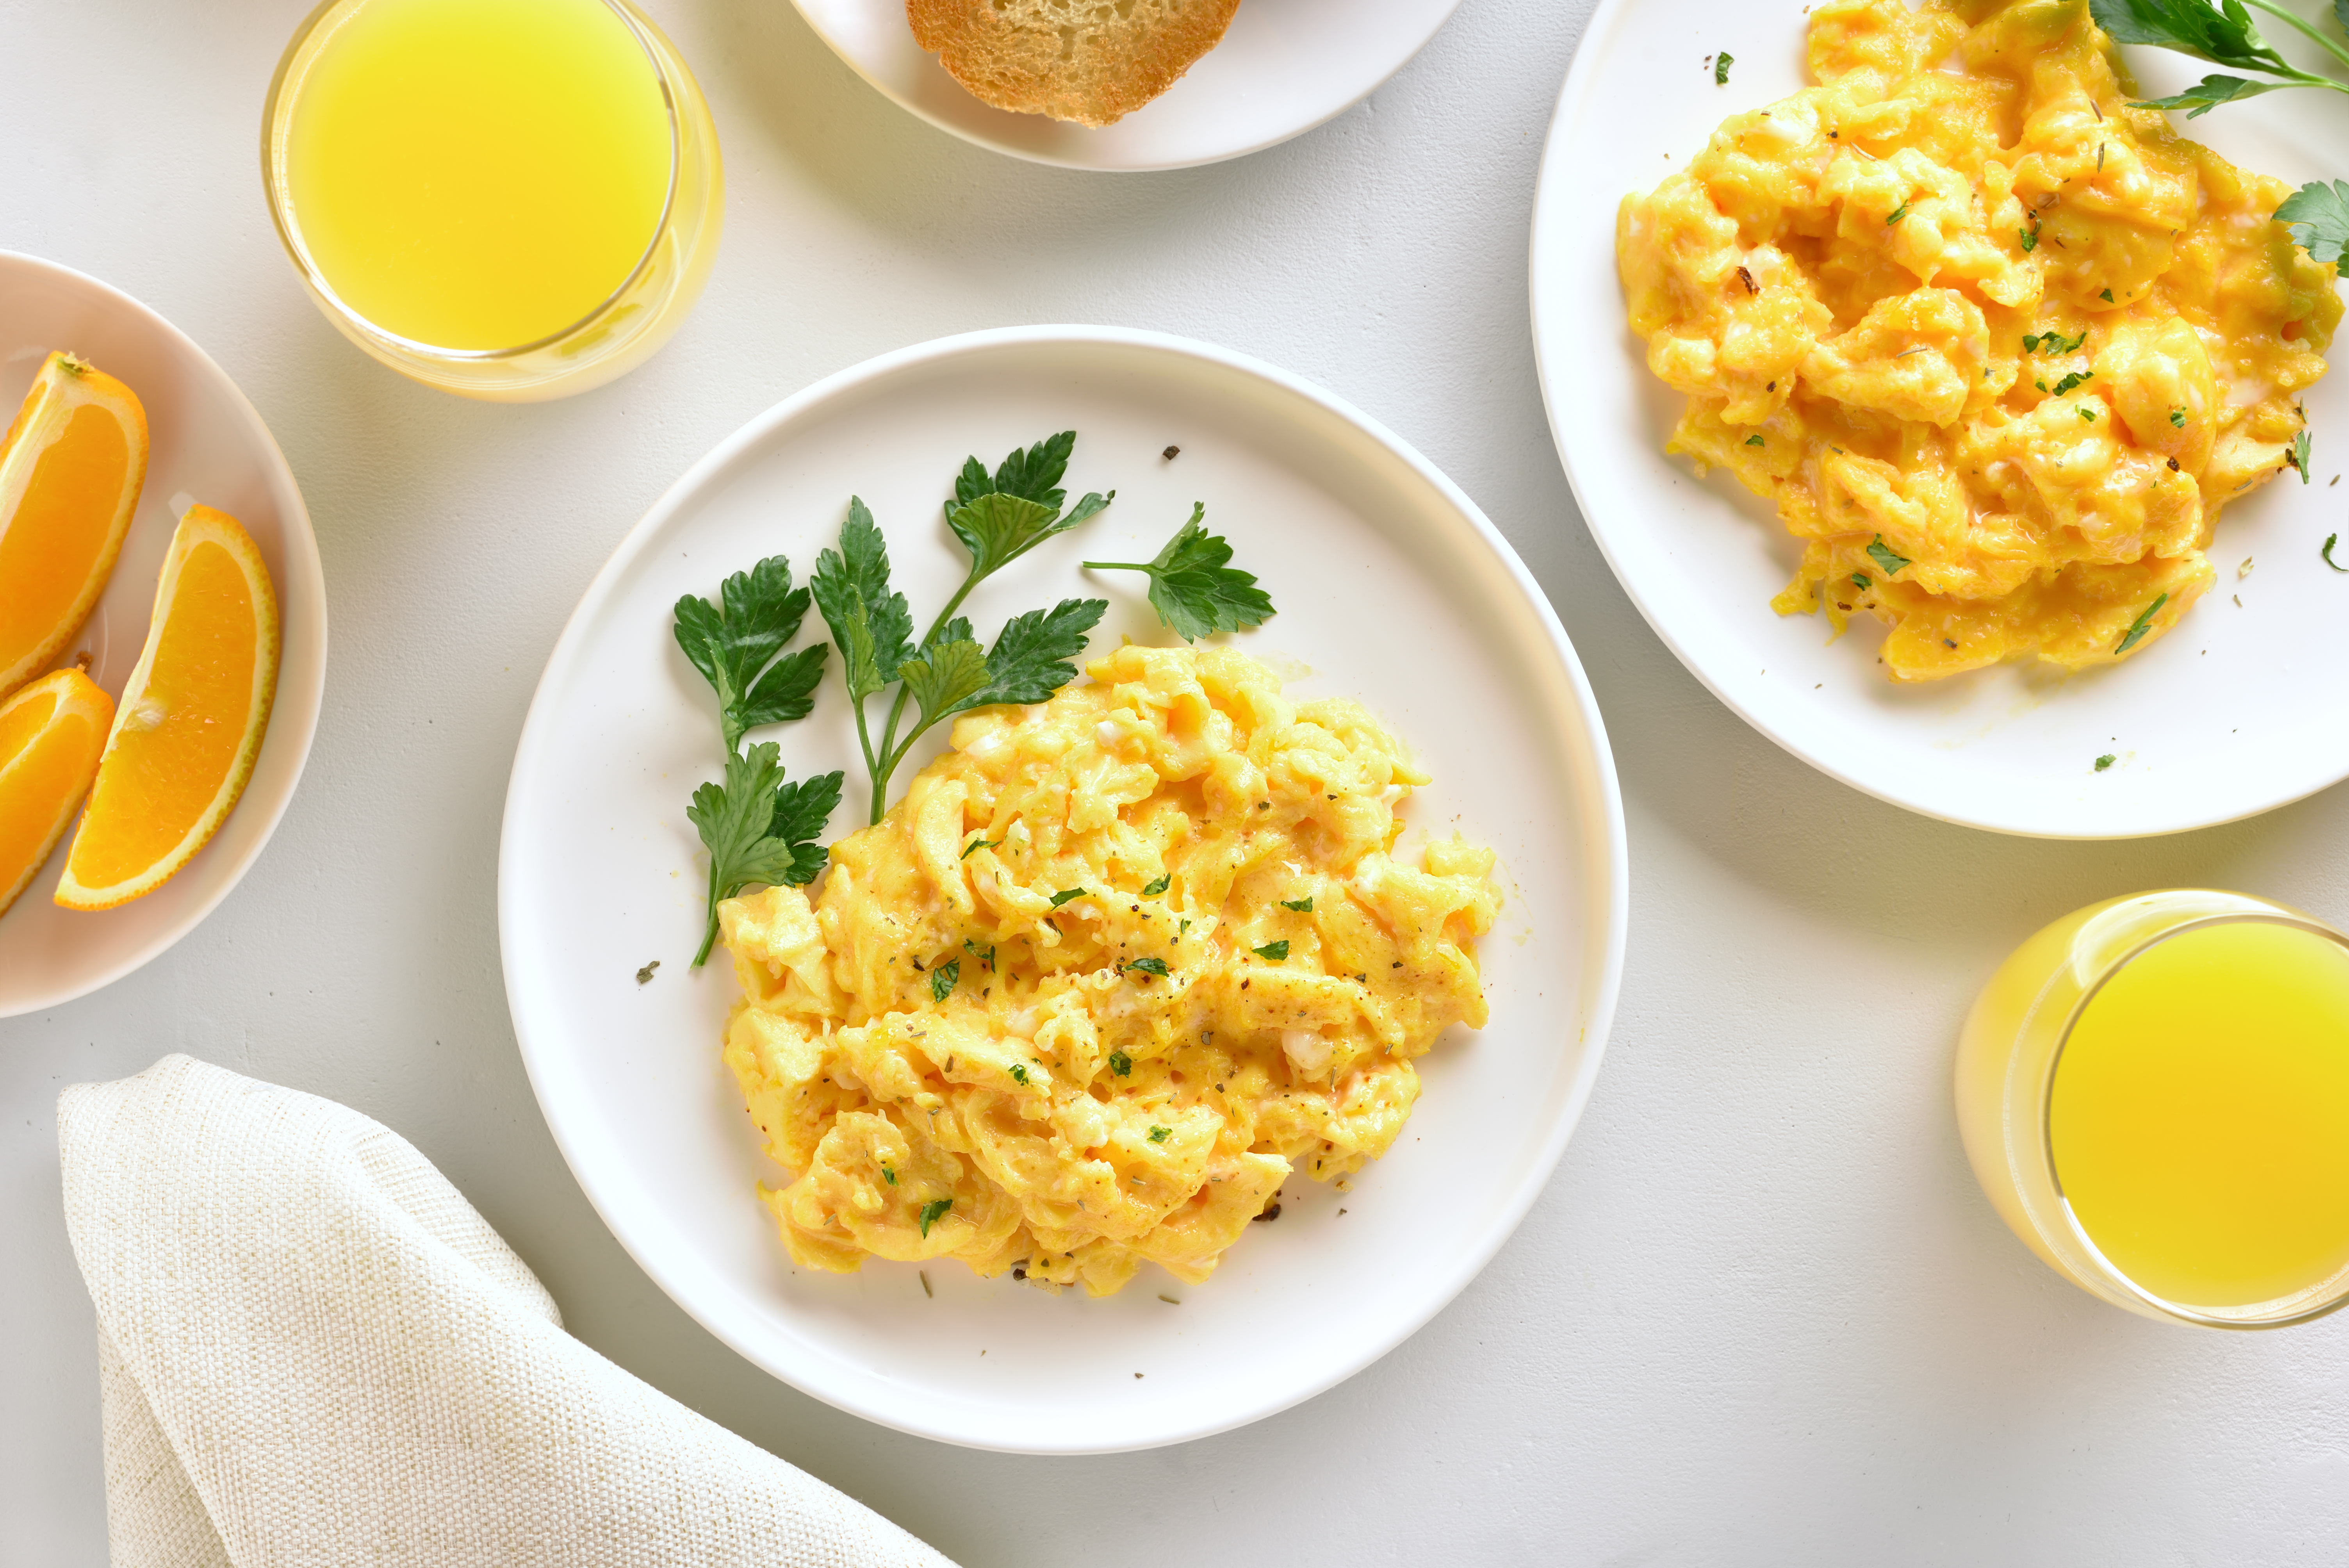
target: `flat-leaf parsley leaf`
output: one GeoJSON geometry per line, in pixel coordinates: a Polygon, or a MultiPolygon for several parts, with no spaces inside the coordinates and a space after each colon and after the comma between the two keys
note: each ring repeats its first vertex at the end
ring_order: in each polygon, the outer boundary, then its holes
{"type": "Polygon", "coordinates": [[[934,1001],[942,1004],[959,980],[960,964],[957,958],[934,967],[930,975],[930,987],[934,1001]]]}
{"type": "Polygon", "coordinates": [[[695,792],[687,812],[710,856],[706,936],[693,963],[704,963],[718,933],[718,904],[752,884],[802,886],[824,868],[828,851],[816,840],[841,797],[842,775],[837,771],[795,783],[786,783],[776,744],[765,741],[728,756],[723,783],[705,782],[695,792]]]}
{"type": "Polygon", "coordinates": [[[1195,642],[1217,632],[1234,632],[1256,626],[1276,614],[1273,604],[1252,574],[1229,565],[1234,552],[1226,540],[1203,528],[1205,503],[1195,503],[1192,516],[1151,562],[1085,562],[1087,569],[1139,571],[1149,576],[1148,598],[1163,623],[1186,641],[1195,642]]]}
{"type": "Polygon", "coordinates": [[[762,726],[801,718],[810,711],[830,646],[822,643],[779,659],[784,647],[797,635],[811,600],[808,588],[793,589],[788,559],[777,554],[724,580],[715,607],[698,594],[684,595],[675,604],[674,635],[688,658],[709,682],[719,699],[724,743],[730,751],[747,730],[762,726]]]}
{"type": "Polygon", "coordinates": [[[1288,940],[1282,939],[1251,949],[1256,955],[1272,961],[1285,960],[1288,957],[1290,945],[1288,940]]]}
{"type": "Polygon", "coordinates": [[[1867,552],[1888,576],[1892,576],[1910,562],[1909,558],[1902,557],[1885,544],[1881,535],[1878,534],[1867,548],[1867,552]]]}
{"type": "Polygon", "coordinates": [[[2306,184],[2279,205],[2274,213],[2275,221],[2287,224],[2293,238],[2317,263],[2339,263],[2349,245],[2349,181],[2335,181],[2328,184],[2320,181],[2306,184]]]}
{"type": "Polygon", "coordinates": [[[954,1201],[950,1198],[933,1200],[924,1204],[919,1212],[919,1225],[921,1237],[926,1239],[932,1226],[952,1208],[954,1201]]]}

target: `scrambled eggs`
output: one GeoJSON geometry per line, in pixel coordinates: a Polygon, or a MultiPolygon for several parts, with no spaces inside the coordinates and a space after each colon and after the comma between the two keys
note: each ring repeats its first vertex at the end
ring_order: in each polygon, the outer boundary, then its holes
{"type": "Polygon", "coordinates": [[[724,1054],[771,1155],[797,1178],[765,1197],[797,1262],[852,1273],[868,1254],[903,1261],[958,1257],[979,1274],[1114,1293],[1147,1261],[1197,1284],[1299,1165],[1315,1177],[1343,1176],[1390,1147],[1419,1094],[1413,1063],[1449,1025],[1486,1019],[1474,946],[1498,912],[1491,851],[1454,840],[1429,844],[1422,870],[1395,861],[1395,802],[1425,779],[1366,710],[1346,699],[1291,705],[1267,667],[1233,650],[1126,647],[1091,665],[1092,678],[1036,707],[979,709],[956,721],[952,749],[924,770],[885,820],[836,845],[820,893],[778,886],[720,905],[721,934],[745,995],[729,1020],[724,1054]]]}
{"type": "Polygon", "coordinates": [[[1774,605],[1784,614],[1823,606],[1837,633],[1856,610],[1889,623],[1883,659],[1896,679],[1932,679],[2026,655],[2071,667],[2113,661],[2169,629],[2214,581],[2205,552],[2220,507],[2295,460],[2299,394],[2324,374],[2323,353],[2342,314],[2332,265],[2313,262],[2270,216],[2290,190],[2170,132],[2160,112],[2139,109],[2084,0],[1936,0],[1913,13],[1897,0],[1831,0],[1812,9],[1807,46],[1816,87],[1726,121],[1684,172],[1621,204],[1616,246],[1631,322],[1655,374],[1690,398],[1668,449],[1729,469],[1806,542],[1800,569],[1774,605]]]}

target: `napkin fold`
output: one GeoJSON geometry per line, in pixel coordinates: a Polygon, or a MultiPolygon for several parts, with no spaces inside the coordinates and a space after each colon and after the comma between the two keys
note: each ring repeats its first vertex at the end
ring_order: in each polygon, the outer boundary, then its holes
{"type": "Polygon", "coordinates": [[[541,1282],[435,1168],[398,1134],[345,1107],[172,1054],[133,1078],[67,1088],[58,1103],[66,1221],[97,1309],[109,1533],[114,1568],[275,1568],[282,1564],[550,1564],[770,1568],[952,1568],[946,1559],[856,1502],[675,1402],[568,1336],[541,1282]]]}

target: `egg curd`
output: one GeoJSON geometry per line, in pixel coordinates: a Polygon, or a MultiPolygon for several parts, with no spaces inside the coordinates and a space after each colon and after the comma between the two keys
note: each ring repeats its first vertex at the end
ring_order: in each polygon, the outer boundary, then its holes
{"type": "Polygon", "coordinates": [[[1038,707],[979,709],[956,721],[952,749],[924,769],[886,819],[836,845],[819,892],[775,887],[720,905],[720,929],[745,995],[728,1022],[725,1052],[771,1154],[796,1179],[762,1193],[796,1262],[845,1274],[870,1255],[902,1261],[959,1258],[976,1272],[1108,1295],[1152,1261],[1188,1284],[1203,1281],[1296,1169],[1322,1179],[1351,1173],[1392,1145],[1420,1092],[1413,1063],[1450,1024],[1481,1026],[1487,1017],[1474,947],[1498,912],[1493,853],[1454,839],[1427,844],[1420,869],[1396,860],[1397,802],[1427,779],[1362,707],[1340,698],[1291,705],[1266,666],[1232,650],[1125,647],[1090,665],[1091,678],[1038,707]]]}
{"type": "Polygon", "coordinates": [[[2084,0],[1938,0],[1913,13],[1898,0],[1832,0],[1811,9],[1807,55],[1817,87],[1726,121],[1684,170],[1620,206],[1616,249],[1630,320],[1655,374],[1689,399],[1667,449],[1730,470],[1805,542],[1800,567],[1774,604],[1784,614],[1822,607],[1837,634],[1856,611],[1888,624],[1882,660],[1896,680],[1928,680],[2028,655],[2070,668],[2114,661],[2167,632],[2215,580],[2206,552],[2221,507],[2292,464],[2304,420],[2296,399],[2324,373],[2323,353],[2342,314],[2332,265],[2314,263],[2271,215],[2291,190],[2171,132],[2160,112],[2127,107],[2134,94],[2084,0]]]}

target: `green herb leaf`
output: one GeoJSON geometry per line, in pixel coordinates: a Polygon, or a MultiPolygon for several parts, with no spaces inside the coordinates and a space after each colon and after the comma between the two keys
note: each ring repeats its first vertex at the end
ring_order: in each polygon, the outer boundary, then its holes
{"type": "Polygon", "coordinates": [[[1162,874],[1159,878],[1144,886],[1141,891],[1143,896],[1157,896],[1165,892],[1169,888],[1171,882],[1171,875],[1162,874]]]}
{"type": "Polygon", "coordinates": [[[2299,84],[2288,81],[2257,81],[2213,73],[2182,92],[2164,98],[2132,102],[2131,108],[2168,110],[2184,109],[2189,119],[2199,117],[2217,106],[2299,84]]]}
{"type": "Polygon", "coordinates": [[[2101,772],[2106,770],[2114,764],[2117,758],[2113,754],[2104,754],[2096,758],[2095,763],[2095,771],[2101,772]]]}
{"type": "Polygon", "coordinates": [[[723,783],[704,783],[695,792],[686,812],[711,856],[705,941],[694,962],[697,966],[705,961],[718,929],[717,905],[751,884],[803,886],[823,871],[828,851],[815,841],[840,799],[842,775],[836,772],[786,785],[776,743],[753,744],[746,753],[729,753],[723,783]]]}
{"type": "Polygon", "coordinates": [[[1282,907],[1298,913],[1311,913],[1314,907],[1313,898],[1309,895],[1300,900],[1293,901],[1279,901],[1282,907]]]}
{"type": "Polygon", "coordinates": [[[993,849],[1002,847],[1004,841],[988,841],[982,837],[975,839],[964,848],[959,858],[967,861],[971,854],[981,849],[993,849]]]}
{"type": "Polygon", "coordinates": [[[1272,961],[1280,961],[1288,958],[1290,944],[1288,940],[1282,939],[1251,949],[1256,955],[1272,961]]]}
{"type": "Polygon", "coordinates": [[[2158,595],[2134,621],[2116,648],[2116,655],[2126,654],[2141,641],[2149,630],[2152,618],[2167,601],[2169,595],[2165,592],[2158,595]]]}
{"type": "Polygon", "coordinates": [[[2114,303],[2114,296],[2111,290],[2107,287],[2100,291],[2100,298],[2108,303],[2114,303]]]}
{"type": "Polygon", "coordinates": [[[1897,224],[1908,215],[1909,208],[1905,201],[1889,215],[1884,222],[1887,227],[1897,224]]]}
{"type": "Polygon", "coordinates": [[[924,1204],[919,1212],[920,1236],[925,1240],[935,1223],[952,1209],[953,1202],[951,1198],[935,1200],[924,1204]]]}
{"type": "Polygon", "coordinates": [[[2185,411],[2181,408],[2171,410],[2168,417],[2173,428],[2182,428],[2186,422],[2185,411]]]}
{"type": "Polygon", "coordinates": [[[881,1168],[886,1182],[891,1185],[895,1185],[897,1181],[896,1175],[893,1168],[885,1162],[881,1168]]]}
{"type": "Polygon", "coordinates": [[[1164,1126],[1153,1125],[1148,1131],[1148,1140],[1155,1144],[1164,1144],[1171,1134],[1172,1129],[1164,1126]]]}
{"type": "Polygon", "coordinates": [[[1086,895],[1088,890],[1081,887],[1061,891],[1051,895],[1050,902],[1051,907],[1057,909],[1076,899],[1086,895]]]}
{"type": "Polygon", "coordinates": [[[943,719],[974,706],[988,686],[988,658],[976,640],[966,637],[925,648],[921,656],[905,661],[896,672],[916,706],[919,716],[916,735],[943,719]]]}
{"type": "Polygon", "coordinates": [[[1192,516],[1151,562],[1085,562],[1088,569],[1140,571],[1150,576],[1149,599],[1163,623],[1186,641],[1194,642],[1217,632],[1235,632],[1257,625],[1275,615],[1274,605],[1251,574],[1228,565],[1234,553],[1226,540],[1204,529],[1204,503],[1195,503],[1192,516]]]}
{"type": "Polygon", "coordinates": [[[1853,573],[1850,581],[1857,587],[1864,590],[1870,586],[1870,580],[1866,574],[1858,573],[1853,573]]]}
{"type": "Polygon", "coordinates": [[[900,666],[913,655],[911,616],[904,596],[890,588],[887,546],[870,512],[859,498],[853,497],[841,531],[838,550],[823,552],[809,586],[843,657],[843,675],[852,701],[858,702],[895,682],[900,666]]]}
{"type": "Polygon", "coordinates": [[[934,1003],[942,1003],[957,984],[960,973],[960,965],[958,958],[934,967],[930,974],[930,987],[934,1003]]]}
{"type": "Polygon", "coordinates": [[[2076,411],[2080,418],[2084,421],[2093,423],[2095,418],[2095,412],[2091,408],[2084,405],[2077,407],[2076,411]]]}
{"type": "Polygon", "coordinates": [[[2333,560],[2332,552],[2339,537],[2336,533],[2328,536],[2320,552],[2321,557],[2327,565],[2337,572],[2349,573],[2349,567],[2341,566],[2333,560]]]}
{"type": "Polygon", "coordinates": [[[1889,578],[1911,562],[1909,559],[1901,556],[1883,543],[1882,536],[1878,534],[1867,548],[1867,552],[1889,578]]]}
{"type": "Polygon", "coordinates": [[[809,713],[829,647],[820,644],[776,662],[783,648],[798,634],[810,602],[809,589],[793,589],[788,559],[778,554],[723,580],[717,606],[697,595],[685,595],[675,604],[674,635],[688,658],[709,682],[719,699],[723,738],[730,751],[748,729],[799,718],[809,713]]]}
{"type": "Polygon", "coordinates": [[[2240,0],[2222,0],[2216,6],[2208,0],[2090,0],[2090,12],[2097,26],[2118,43],[2147,45],[2173,49],[2217,65],[2294,75],[2293,68],[2261,40],[2240,0]]]}
{"type": "Polygon", "coordinates": [[[2310,465],[2313,443],[2311,432],[2304,427],[2295,435],[2292,447],[2292,465],[2299,470],[2303,486],[2311,480],[2310,465]]]}
{"type": "Polygon", "coordinates": [[[2067,374],[2060,378],[2053,389],[2053,395],[2061,396],[2094,377],[2095,371],[2089,370],[2067,374]]]}
{"type": "Polygon", "coordinates": [[[997,948],[992,945],[983,950],[977,947],[975,942],[969,938],[966,938],[963,944],[964,948],[977,959],[985,965],[989,973],[994,972],[997,948]]]}
{"type": "Polygon", "coordinates": [[[1168,967],[1164,959],[1154,956],[1148,956],[1125,965],[1123,970],[1131,971],[1139,971],[1162,977],[1168,976],[1168,967]]]}
{"type": "Polygon", "coordinates": [[[1121,1049],[1112,1051],[1108,1060],[1113,1074],[1120,1077],[1130,1076],[1133,1065],[1132,1059],[1129,1054],[1121,1049]]]}
{"type": "Polygon", "coordinates": [[[1026,1066],[1015,1064],[1010,1068],[1010,1074],[1017,1083],[1026,1087],[1030,1080],[1026,1066]]]}
{"type": "Polygon", "coordinates": [[[2038,240],[2038,232],[2035,226],[2028,229],[2019,229],[2018,233],[2020,247],[2026,254],[2034,250],[2038,240]]]}
{"type": "Polygon", "coordinates": [[[976,707],[1002,703],[1030,704],[1046,701],[1077,676],[1073,662],[1084,651],[1091,632],[1108,608],[1106,600],[1062,600],[1050,611],[1032,611],[1008,622],[986,656],[988,682],[984,689],[964,706],[976,707]]]}
{"type": "Polygon", "coordinates": [[[1765,446],[1764,438],[1758,433],[1748,437],[1745,440],[1744,444],[1750,447],[1765,446]]]}

